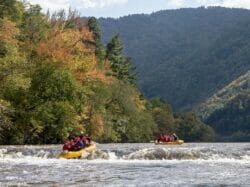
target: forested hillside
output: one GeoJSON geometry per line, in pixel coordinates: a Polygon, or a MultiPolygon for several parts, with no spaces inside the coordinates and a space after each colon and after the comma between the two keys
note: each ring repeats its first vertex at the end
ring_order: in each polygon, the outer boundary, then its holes
{"type": "Polygon", "coordinates": [[[250,112],[249,114],[250,108],[250,91],[246,92],[248,93],[243,93],[236,96],[231,102],[227,103],[225,107],[218,110],[217,110],[208,117],[205,121],[211,125],[217,133],[218,137],[217,138],[218,140],[227,141],[244,141],[246,142],[250,140],[250,112]]]}
{"type": "Polygon", "coordinates": [[[76,11],[49,13],[45,15],[41,12],[41,8],[37,5],[32,5],[15,0],[2,0],[0,4],[0,144],[42,144],[61,143],[69,136],[79,135],[80,130],[87,132],[93,140],[100,142],[148,142],[154,139],[158,130],[166,132],[173,130],[179,133],[181,138],[186,138],[190,141],[211,141],[214,137],[213,130],[202,122],[193,114],[183,114],[176,117],[164,102],[151,102],[145,99],[135,85],[136,74],[130,58],[123,53],[123,45],[119,35],[114,35],[105,47],[102,43],[100,29],[95,18],[81,19],[76,11]]]}
{"type": "Polygon", "coordinates": [[[197,105],[235,79],[247,72],[250,68],[250,51],[250,11],[242,9],[232,9],[217,7],[213,7],[205,8],[201,7],[196,9],[191,8],[185,9],[160,11],[149,15],[134,15],[113,19],[109,18],[105,19],[99,19],[105,42],[107,42],[114,33],[119,33],[125,45],[125,50],[128,55],[132,57],[138,72],[138,85],[147,97],[161,96],[167,102],[173,105],[174,111],[187,111],[192,109],[197,105]]]}
{"type": "Polygon", "coordinates": [[[207,101],[203,103],[195,109],[196,113],[206,122],[212,126],[217,133],[218,137],[218,140],[229,141],[227,140],[236,141],[250,141],[250,70],[247,73],[241,76],[206,100],[207,101]]]}
{"type": "Polygon", "coordinates": [[[249,71],[235,80],[233,81],[222,89],[217,92],[210,97],[204,102],[198,106],[194,109],[195,113],[203,120],[206,120],[213,113],[217,110],[220,110],[224,108],[227,104],[231,102],[240,95],[243,95],[248,96],[250,91],[250,69],[249,71]]]}

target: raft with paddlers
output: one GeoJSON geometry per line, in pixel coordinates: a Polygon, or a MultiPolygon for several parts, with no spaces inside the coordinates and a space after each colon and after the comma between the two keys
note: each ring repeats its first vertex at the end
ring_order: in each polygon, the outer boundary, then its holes
{"type": "Polygon", "coordinates": [[[86,153],[91,153],[96,150],[96,146],[97,145],[93,144],[76,151],[72,151],[64,152],[58,155],[60,156],[57,157],[62,158],[68,159],[77,158],[81,158],[83,154],[84,155],[86,153]]]}
{"type": "Polygon", "coordinates": [[[84,134],[82,131],[79,136],[75,136],[74,138],[70,137],[68,138],[62,148],[63,150],[63,152],[57,157],[62,158],[70,159],[73,158],[81,158],[85,155],[89,154],[96,150],[96,146],[93,143],[88,135],[89,134],[84,134]]]}
{"type": "Polygon", "coordinates": [[[155,139],[155,144],[158,145],[158,144],[175,145],[180,145],[184,143],[184,140],[180,140],[178,136],[174,133],[162,134],[164,133],[159,133],[157,139],[156,141],[155,139]]]}

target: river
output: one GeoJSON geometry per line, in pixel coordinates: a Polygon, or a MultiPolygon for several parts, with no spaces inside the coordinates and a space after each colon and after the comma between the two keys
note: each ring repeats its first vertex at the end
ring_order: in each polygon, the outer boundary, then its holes
{"type": "Polygon", "coordinates": [[[60,152],[61,146],[57,145],[31,146],[0,146],[0,186],[37,186],[41,187],[54,186],[132,186],[143,186],[198,187],[208,187],[212,186],[225,187],[229,186],[250,187],[250,143],[186,143],[182,145],[157,145],[149,144],[97,144],[98,150],[94,153],[87,156],[87,159],[73,159],[69,160],[63,159],[58,159],[57,156],[60,152]]]}

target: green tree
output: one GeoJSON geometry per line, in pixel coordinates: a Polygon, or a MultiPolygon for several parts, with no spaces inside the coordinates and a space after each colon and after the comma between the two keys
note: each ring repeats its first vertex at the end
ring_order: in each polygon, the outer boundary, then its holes
{"type": "Polygon", "coordinates": [[[22,22],[23,15],[25,11],[25,9],[24,4],[16,0],[0,0],[0,19],[7,18],[19,24],[22,22]]]}
{"type": "Polygon", "coordinates": [[[26,64],[25,57],[20,53],[19,49],[19,45],[18,37],[20,33],[20,31],[17,27],[15,23],[5,18],[4,19],[0,19],[0,80],[4,80],[7,76],[15,73],[19,73],[23,72],[26,64]]]}
{"type": "Polygon", "coordinates": [[[41,12],[42,8],[38,5],[30,5],[24,14],[23,19],[23,21],[21,29],[22,30],[21,34],[22,48],[28,55],[30,61],[32,57],[37,58],[36,53],[36,49],[38,42],[42,40],[45,36],[48,31],[49,27],[48,17],[41,12]]]}
{"type": "Polygon", "coordinates": [[[99,64],[103,64],[103,63],[105,59],[105,49],[103,43],[102,45],[102,40],[100,27],[98,23],[96,18],[95,17],[91,17],[88,19],[88,23],[89,29],[93,34],[94,39],[95,43],[95,53],[98,58],[98,60],[99,64]]]}
{"type": "Polygon", "coordinates": [[[150,111],[145,110],[147,111],[140,112],[135,114],[131,116],[127,129],[125,134],[126,140],[125,142],[149,142],[150,140],[154,140],[154,135],[157,131],[157,127],[152,116],[150,112],[150,111]]]}
{"type": "Polygon", "coordinates": [[[41,143],[56,143],[61,142],[73,132],[78,130],[78,132],[82,129],[80,125],[79,125],[76,117],[77,115],[76,111],[72,104],[67,101],[54,101],[52,100],[38,106],[36,108],[34,112],[34,118],[33,123],[36,123],[42,128],[40,132],[37,136],[34,136],[34,132],[33,131],[31,135],[30,133],[31,138],[33,135],[33,138],[32,142],[41,143]]]}
{"type": "Polygon", "coordinates": [[[175,124],[177,127],[177,131],[176,131],[179,137],[184,139],[186,141],[214,141],[215,137],[215,134],[211,127],[208,126],[203,123],[197,118],[195,114],[191,113],[185,113],[187,114],[182,114],[177,116],[175,123],[175,124]]]}
{"type": "Polygon", "coordinates": [[[116,35],[115,35],[107,45],[106,58],[110,61],[111,65],[112,75],[119,79],[120,80],[128,82],[133,84],[135,79],[135,74],[133,74],[133,72],[135,69],[134,65],[133,67],[132,65],[131,58],[125,57],[123,53],[123,45],[120,38],[118,34],[116,35]]]}
{"type": "Polygon", "coordinates": [[[74,78],[71,72],[67,70],[58,68],[57,66],[51,64],[45,63],[43,64],[38,66],[37,70],[33,73],[32,81],[31,82],[31,93],[33,93],[33,96],[37,97],[41,102],[45,102],[51,100],[65,101],[69,101],[74,102],[72,101],[77,100],[80,95],[79,93],[80,91],[80,87],[74,78]]]}
{"type": "Polygon", "coordinates": [[[47,64],[38,65],[37,70],[33,74],[29,94],[34,96],[30,100],[30,105],[32,117],[29,121],[43,129],[37,132],[37,136],[42,139],[44,143],[48,143],[52,142],[55,143],[60,142],[72,132],[83,127],[81,123],[81,119],[80,115],[83,109],[84,101],[85,98],[82,91],[80,86],[77,82],[73,76],[70,71],[63,69],[56,67],[58,66],[47,64]]]}
{"type": "Polygon", "coordinates": [[[159,131],[162,132],[173,132],[176,130],[175,121],[172,110],[171,106],[165,103],[162,99],[158,98],[154,98],[151,100],[152,108],[152,114],[157,125],[159,131]]]}
{"type": "Polygon", "coordinates": [[[12,129],[13,131],[9,136],[9,141],[16,144],[29,143],[56,143],[60,142],[73,131],[83,129],[80,114],[82,112],[84,101],[84,97],[80,87],[72,75],[71,72],[48,63],[40,64],[38,63],[36,68],[30,78],[23,75],[16,74],[7,78],[4,85],[3,95],[5,100],[10,101],[11,105],[15,108],[13,120],[15,124],[12,129]]]}
{"type": "Polygon", "coordinates": [[[122,81],[116,80],[108,89],[108,96],[105,103],[105,123],[104,130],[105,132],[100,140],[106,142],[147,142],[153,139],[153,136],[156,130],[156,126],[152,116],[151,111],[144,107],[145,106],[144,101],[139,100],[135,101],[135,98],[138,97],[139,93],[133,86],[127,83],[122,81]],[[140,108],[138,103],[142,102],[142,108],[140,108]]]}
{"type": "Polygon", "coordinates": [[[10,141],[10,135],[12,130],[13,132],[14,126],[14,125],[12,121],[12,118],[14,114],[14,112],[9,103],[3,100],[0,100],[0,144],[8,144],[10,141]]]}

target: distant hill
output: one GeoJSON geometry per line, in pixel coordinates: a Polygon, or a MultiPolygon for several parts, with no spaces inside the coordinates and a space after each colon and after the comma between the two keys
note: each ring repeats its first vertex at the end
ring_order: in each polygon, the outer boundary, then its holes
{"type": "MultiPolygon", "coordinates": [[[[229,103],[231,103],[236,100],[240,95],[241,97],[244,95],[247,97],[250,93],[250,69],[247,73],[241,76],[222,89],[217,92],[209,98],[203,103],[197,107],[194,110],[199,117],[204,120],[207,120],[215,111],[224,109],[229,103]]],[[[249,113],[250,115],[250,110],[249,113]]]]}
{"type": "Polygon", "coordinates": [[[222,109],[217,110],[213,113],[206,119],[206,123],[210,124],[216,132],[218,136],[217,138],[218,140],[227,141],[250,141],[250,112],[249,114],[250,108],[250,91],[246,92],[248,93],[243,93],[238,95],[222,109]]]}
{"type": "Polygon", "coordinates": [[[230,141],[250,141],[250,70],[247,73],[241,76],[219,91],[209,98],[202,104],[195,109],[196,113],[208,124],[213,127],[217,134],[219,140],[230,141]]]}
{"type": "Polygon", "coordinates": [[[138,84],[145,95],[150,98],[154,96],[160,96],[167,102],[173,105],[174,111],[187,111],[202,103],[208,98],[231,82],[247,72],[250,68],[250,11],[243,9],[232,9],[217,7],[212,7],[208,8],[193,8],[174,10],[167,10],[161,11],[148,15],[144,14],[138,15],[132,15],[116,19],[99,19],[105,43],[116,33],[120,33],[122,39],[125,45],[126,53],[131,56],[137,68],[139,77],[138,84]]]}

